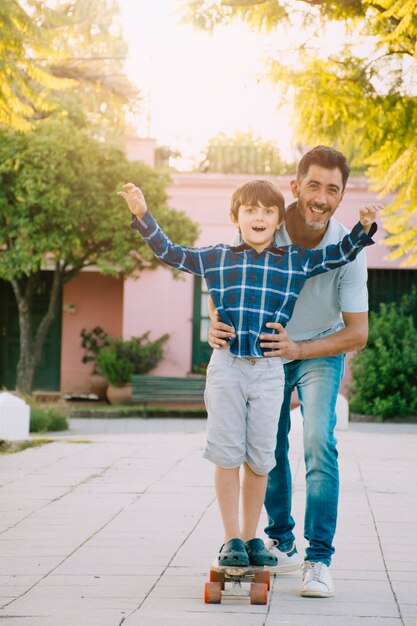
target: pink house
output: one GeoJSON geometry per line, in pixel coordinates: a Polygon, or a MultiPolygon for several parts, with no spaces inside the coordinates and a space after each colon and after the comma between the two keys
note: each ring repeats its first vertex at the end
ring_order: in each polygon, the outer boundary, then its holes
{"type": "MultiPolygon", "coordinates": [[[[165,358],[153,373],[174,376],[183,376],[208,360],[210,351],[206,344],[208,322],[206,305],[207,297],[199,279],[188,274],[175,281],[168,269],[159,268],[154,271],[143,271],[137,279],[120,280],[101,276],[93,271],[86,271],[65,286],[63,297],[61,344],[60,388],[63,393],[84,393],[89,391],[89,378],[90,366],[81,363],[80,330],[85,327],[102,326],[111,336],[136,337],[150,330],[154,339],[165,333],[170,335],[165,352],[165,358]]],[[[204,245],[221,241],[230,242],[235,230],[228,217],[230,197],[234,189],[247,179],[248,175],[232,175],[193,173],[174,173],[168,190],[170,206],[183,211],[202,228],[196,245],[204,245]]],[[[374,299],[389,299],[409,289],[411,284],[416,283],[417,267],[401,269],[398,262],[386,260],[387,248],[380,244],[367,251],[368,265],[370,272],[370,291],[374,299]]],[[[364,178],[351,178],[342,205],[338,210],[338,219],[350,228],[357,220],[358,208],[365,203],[378,200],[364,178]]],[[[135,139],[128,144],[127,152],[132,159],[140,158],[152,164],[153,152],[149,139],[145,142],[135,139]]],[[[271,177],[290,202],[289,183],[290,177],[271,177]]],[[[376,237],[381,240],[383,233],[381,228],[376,237]]],[[[129,218],[126,214],[126,228],[129,228],[129,218]]]]}

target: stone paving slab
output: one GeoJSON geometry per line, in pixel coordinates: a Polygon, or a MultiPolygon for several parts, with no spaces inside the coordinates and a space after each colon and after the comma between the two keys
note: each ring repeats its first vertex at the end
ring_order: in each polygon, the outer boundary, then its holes
{"type": "MultiPolygon", "coordinates": [[[[71,431],[58,437],[54,443],[0,458],[0,626],[293,626],[417,626],[417,472],[416,467],[417,425],[354,424],[346,431],[338,432],[341,479],[340,510],[332,570],[337,596],[327,599],[311,599],[299,597],[300,572],[274,578],[267,606],[240,604],[204,605],[202,595],[210,564],[220,545],[222,532],[213,490],[213,469],[201,456],[204,443],[205,420],[162,420],[71,420],[71,431]],[[85,443],[73,443],[81,437],[90,440],[85,443]]],[[[301,430],[292,432],[290,456],[294,481],[293,507],[299,552],[303,552],[306,543],[302,535],[305,492],[301,430]]],[[[266,524],[265,512],[259,529],[266,524]]]]}

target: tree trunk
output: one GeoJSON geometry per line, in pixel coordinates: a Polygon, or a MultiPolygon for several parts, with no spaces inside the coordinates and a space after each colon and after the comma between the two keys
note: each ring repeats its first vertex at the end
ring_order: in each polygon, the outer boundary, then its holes
{"type": "Polygon", "coordinates": [[[39,364],[45,339],[51,324],[56,314],[63,282],[63,274],[58,264],[54,272],[54,276],[47,310],[36,329],[33,328],[32,317],[33,300],[40,277],[40,271],[26,280],[11,280],[17,302],[19,315],[20,345],[20,353],[17,367],[16,388],[20,393],[28,396],[32,394],[36,368],[39,364]]]}

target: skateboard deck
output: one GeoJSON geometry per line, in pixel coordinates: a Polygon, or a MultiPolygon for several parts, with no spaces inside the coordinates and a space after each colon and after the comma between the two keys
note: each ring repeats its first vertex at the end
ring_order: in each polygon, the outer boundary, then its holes
{"type": "Polygon", "coordinates": [[[236,601],[242,600],[251,602],[249,604],[266,604],[270,587],[270,572],[266,566],[243,566],[219,565],[216,559],[213,563],[210,570],[210,582],[205,583],[204,598],[206,603],[220,603],[225,600],[236,601]],[[242,583],[250,583],[249,586],[242,583]]]}

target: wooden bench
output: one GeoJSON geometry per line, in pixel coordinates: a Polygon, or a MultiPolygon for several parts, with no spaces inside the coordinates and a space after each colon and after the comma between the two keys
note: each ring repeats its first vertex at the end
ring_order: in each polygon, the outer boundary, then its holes
{"type": "Polygon", "coordinates": [[[152,402],[157,403],[200,404],[204,403],[205,377],[170,377],[146,375],[132,375],[132,403],[139,403],[144,405],[144,417],[147,418],[147,404],[152,402]]]}

